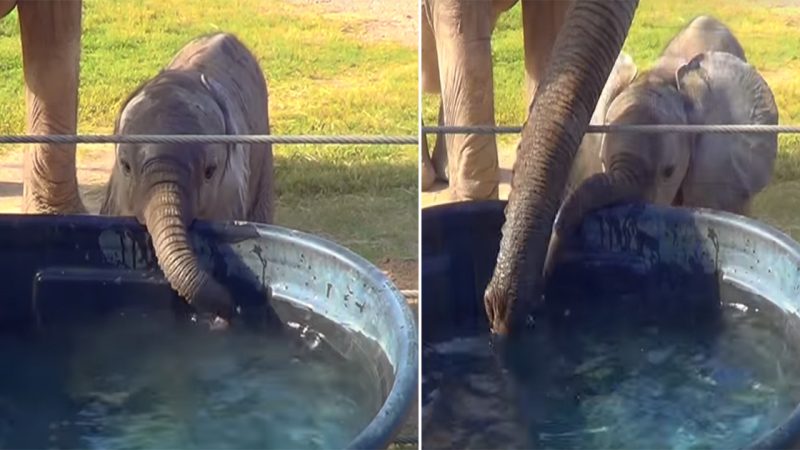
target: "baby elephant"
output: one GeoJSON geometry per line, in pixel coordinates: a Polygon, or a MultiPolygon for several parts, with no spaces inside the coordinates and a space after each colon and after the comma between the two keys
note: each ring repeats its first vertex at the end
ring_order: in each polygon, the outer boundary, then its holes
{"type": "MultiPolygon", "coordinates": [[[[227,291],[200,266],[187,235],[187,228],[196,220],[245,220],[264,223],[273,222],[273,158],[271,144],[117,144],[116,158],[100,213],[106,215],[135,216],[150,231],[159,264],[170,284],[188,303],[224,318],[230,318],[233,303],[227,291]]],[[[269,134],[267,85],[261,69],[252,53],[232,34],[218,33],[195,39],[186,45],[160,73],[140,86],[124,103],[115,126],[115,134],[269,134]]]]}
{"type": "MultiPolygon", "coordinates": [[[[754,134],[608,133],[593,141],[584,138],[577,160],[585,164],[573,168],[570,192],[561,208],[555,230],[557,238],[571,232],[588,212],[618,203],[640,201],[664,205],[710,208],[748,215],[751,199],[767,185],[772,176],[777,150],[777,134],[754,134]],[[600,164],[591,175],[586,168],[594,158],[600,164]]],[[[635,67],[629,58],[620,58],[607,85],[596,112],[603,116],[602,123],[624,125],[665,124],[711,125],[716,124],[746,124],[777,125],[778,113],[772,92],[755,68],[747,63],[742,47],[732,33],[724,24],[709,16],[702,16],[695,19],[671,41],[656,64],[649,72],[634,77],[635,67]]]]}

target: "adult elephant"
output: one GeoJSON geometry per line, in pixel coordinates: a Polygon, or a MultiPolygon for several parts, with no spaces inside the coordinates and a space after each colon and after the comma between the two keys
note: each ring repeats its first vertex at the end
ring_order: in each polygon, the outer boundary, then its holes
{"type": "Polygon", "coordinates": [[[552,56],[535,94],[518,149],[497,262],[484,296],[486,310],[493,332],[503,335],[519,329],[527,315],[528,308],[540,300],[542,291],[542,273],[555,217],[573,161],[604,86],[618,56],[631,25],[639,0],[575,0],[553,47],[552,56]]]}
{"type": "MultiPolygon", "coordinates": [[[[78,86],[81,39],[81,18],[82,2],[78,0],[43,1],[39,0],[0,0],[0,17],[4,17],[17,7],[20,29],[26,99],[26,131],[30,134],[75,134],[77,129],[78,86]]],[[[23,213],[85,213],[86,209],[79,196],[75,162],[76,148],[74,144],[34,144],[25,150],[23,166],[23,213]]]]}
{"type": "MultiPolygon", "coordinates": [[[[469,126],[474,125],[494,125],[494,108],[491,37],[499,15],[513,7],[519,0],[422,0],[421,52],[422,90],[428,93],[441,94],[439,113],[439,125],[469,126]]],[[[436,178],[449,181],[452,198],[456,200],[490,199],[498,197],[499,171],[495,135],[465,134],[438,135],[432,156],[428,155],[426,142],[422,157],[423,190],[428,190],[436,178]]],[[[533,96],[541,80],[557,35],[573,0],[521,0],[522,8],[526,76],[529,95],[533,96]]]]}

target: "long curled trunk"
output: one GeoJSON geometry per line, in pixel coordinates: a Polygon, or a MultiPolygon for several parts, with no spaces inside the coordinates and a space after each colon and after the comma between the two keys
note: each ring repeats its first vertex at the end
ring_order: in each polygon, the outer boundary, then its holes
{"type": "Polygon", "coordinates": [[[230,317],[231,302],[228,294],[207,272],[200,267],[198,259],[191,246],[187,232],[189,217],[187,211],[186,196],[180,184],[172,181],[156,183],[150,190],[148,200],[144,210],[145,223],[152,238],[159,265],[173,289],[189,303],[204,311],[213,313],[226,319],[230,317]]]}
{"type": "Polygon", "coordinates": [[[555,262],[555,255],[562,241],[576,231],[585,216],[596,210],[622,203],[627,203],[639,200],[644,200],[647,180],[652,179],[643,169],[644,165],[634,160],[625,159],[618,164],[612,165],[608,173],[596,173],[579,185],[574,192],[569,195],[561,208],[548,250],[544,268],[545,279],[551,271],[555,262]]]}
{"type": "Polygon", "coordinates": [[[595,174],[583,182],[565,201],[561,209],[559,220],[554,231],[556,235],[565,236],[575,231],[585,216],[593,211],[617,204],[630,202],[642,199],[647,187],[648,175],[644,169],[644,165],[636,160],[626,159],[618,164],[611,165],[608,172],[595,174]]]}
{"type": "Polygon", "coordinates": [[[572,163],[605,83],[612,69],[631,24],[638,1],[576,0],[555,43],[550,64],[538,89],[523,131],[514,168],[514,175],[496,267],[485,294],[486,311],[493,331],[499,334],[506,334],[518,328],[526,317],[528,307],[541,299],[543,268],[553,223],[572,163]]]}

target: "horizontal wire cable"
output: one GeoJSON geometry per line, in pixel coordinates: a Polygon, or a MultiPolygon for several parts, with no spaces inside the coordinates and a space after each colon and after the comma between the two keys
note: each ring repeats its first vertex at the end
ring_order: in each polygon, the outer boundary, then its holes
{"type": "Polygon", "coordinates": [[[366,136],[344,135],[0,135],[0,144],[71,144],[142,143],[167,144],[210,143],[233,144],[254,144],[263,143],[286,144],[368,144],[418,145],[419,141],[418,136],[394,136],[382,135],[366,136]]]}
{"type": "MultiPolygon", "coordinates": [[[[706,133],[723,134],[746,133],[766,134],[775,133],[800,133],[800,126],[794,125],[763,125],[741,124],[697,125],[672,125],[664,124],[662,125],[589,125],[586,133],[706,133]]],[[[421,127],[422,134],[516,134],[521,132],[522,126],[442,126],[438,127],[421,127]]]]}

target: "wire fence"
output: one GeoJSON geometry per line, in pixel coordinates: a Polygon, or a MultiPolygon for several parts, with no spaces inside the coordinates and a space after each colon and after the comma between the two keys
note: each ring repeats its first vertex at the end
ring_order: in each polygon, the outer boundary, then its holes
{"type": "Polygon", "coordinates": [[[0,144],[100,144],[121,143],[142,144],[146,143],[155,144],[181,144],[204,143],[239,144],[260,144],[264,143],[281,144],[337,144],[360,145],[418,145],[420,139],[416,136],[401,136],[379,135],[360,136],[356,135],[0,135],[0,144]]]}
{"type": "MultiPolygon", "coordinates": [[[[196,143],[245,144],[270,144],[363,145],[419,145],[419,137],[411,135],[0,135],[0,144],[116,144],[120,143],[143,144],[189,144],[196,143]]],[[[731,134],[737,133],[752,134],[800,134],[800,125],[769,125],[722,124],[718,125],[589,125],[586,133],[698,133],[731,134]]],[[[422,135],[433,134],[519,134],[522,130],[523,126],[427,126],[420,129],[422,135]]]]}
{"type": "MultiPolygon", "coordinates": [[[[800,133],[800,125],[761,125],[739,124],[722,124],[718,125],[589,125],[586,133],[698,133],[731,134],[739,133],[754,134],[765,134],[800,133]]],[[[422,134],[519,134],[522,130],[522,126],[431,126],[421,128],[422,134]]]]}

